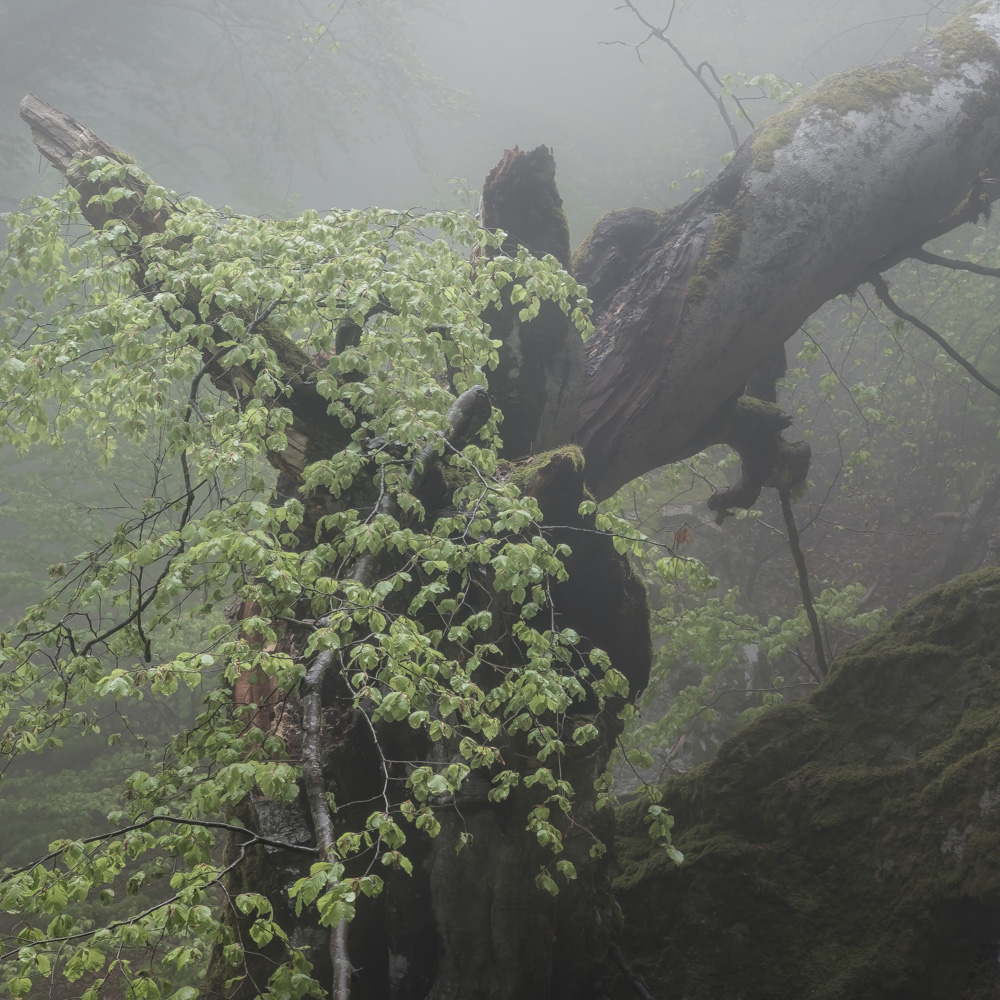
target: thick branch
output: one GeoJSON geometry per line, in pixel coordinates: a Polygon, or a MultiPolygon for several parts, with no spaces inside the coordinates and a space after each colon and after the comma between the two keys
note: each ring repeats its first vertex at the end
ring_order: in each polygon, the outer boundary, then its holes
{"type": "MultiPolygon", "coordinates": [[[[143,207],[146,187],[138,172],[127,181],[134,194],[108,205],[100,195],[108,193],[99,185],[87,180],[87,170],[80,165],[98,156],[126,164],[128,158],[69,116],[30,93],[21,101],[20,116],[31,128],[33,141],[39,150],[80,194],[80,209],[85,219],[98,231],[113,219],[126,221],[135,238],[121,253],[137,263],[132,273],[138,289],[152,300],[160,288],[145,281],[146,269],[141,243],[142,237],[164,232],[172,210],[167,206],[152,212],[143,207]]],[[[338,431],[327,418],[327,401],[316,391],[313,376],[316,370],[311,358],[280,330],[264,326],[274,306],[262,306],[261,315],[249,322],[271,342],[282,360],[291,391],[281,402],[291,410],[295,418],[287,431],[288,447],[282,452],[269,452],[270,463],[296,480],[301,473],[309,440],[320,432],[329,435],[338,431]]],[[[231,341],[231,336],[215,326],[215,346],[200,346],[209,374],[218,386],[237,396],[256,384],[258,373],[252,363],[226,368],[221,365],[225,352],[219,346],[231,341]]],[[[198,297],[193,290],[187,308],[199,316],[198,297]]]]}
{"type": "MultiPolygon", "coordinates": [[[[302,759],[304,783],[316,837],[317,848],[325,861],[339,862],[332,819],[326,797],[326,783],[323,771],[323,710],[322,695],[325,679],[335,665],[334,650],[322,650],[311,664],[301,685],[302,713],[302,759]]],[[[445,438],[446,447],[461,448],[484,426],[493,411],[488,397],[482,386],[474,386],[459,396],[448,412],[449,431],[445,438]]],[[[351,975],[353,971],[348,952],[348,922],[345,918],[331,930],[330,951],[334,973],[333,1000],[349,1000],[351,975]]],[[[410,490],[416,492],[439,456],[437,441],[428,443],[415,460],[410,475],[410,490]]],[[[369,552],[358,560],[351,578],[369,588],[377,581],[377,561],[369,552]]],[[[380,510],[386,514],[394,502],[387,493],[380,510]]],[[[327,628],[330,619],[321,619],[318,626],[327,628]]]]}
{"type": "Polygon", "coordinates": [[[991,277],[1000,277],[1000,268],[991,268],[968,261],[960,260],[939,256],[922,248],[910,254],[913,259],[930,264],[954,270],[963,270],[968,272],[991,277]]]}
{"type": "MultiPolygon", "coordinates": [[[[612,274],[596,255],[608,241],[583,246],[577,262],[577,277],[601,293],[594,296],[596,333],[587,344],[588,378],[574,439],[584,448],[590,487],[600,499],[643,472],[694,453],[725,421],[725,412],[751,372],[827,300],[864,282],[876,263],[899,259],[928,238],[980,216],[999,191],[989,181],[1000,161],[1000,0],[992,0],[966,13],[899,62],[833,76],[758,128],[715,182],[688,203],[641,227],[641,246],[609,257],[612,274]]],[[[629,236],[637,233],[634,211],[622,228],[629,236]]]]}

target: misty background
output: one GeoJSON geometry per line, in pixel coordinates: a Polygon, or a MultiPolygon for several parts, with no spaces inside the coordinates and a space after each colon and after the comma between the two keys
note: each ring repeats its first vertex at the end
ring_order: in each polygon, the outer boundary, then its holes
{"type": "MultiPolygon", "coordinates": [[[[0,207],[11,211],[22,196],[57,185],[56,173],[42,166],[16,113],[19,100],[29,89],[135,157],[161,184],[253,215],[331,207],[450,205],[456,201],[449,178],[464,179],[474,192],[507,146],[552,145],[576,243],[599,214],[630,204],[664,207],[691,189],[669,187],[699,168],[714,174],[731,145],[726,127],[703,90],[662,42],[649,36],[633,11],[614,0],[382,0],[274,3],[270,0],[94,0],[85,4],[66,0],[0,3],[0,128],[3,174],[0,207]]],[[[891,57],[906,47],[926,24],[939,19],[938,5],[922,0],[840,0],[833,2],[706,0],[692,4],[647,0],[636,7],[651,22],[663,26],[674,7],[670,35],[693,66],[707,60],[718,74],[771,74],[807,86],[835,70],[891,57]]],[[[745,105],[759,121],[774,108],[752,99],[745,105]]]]}

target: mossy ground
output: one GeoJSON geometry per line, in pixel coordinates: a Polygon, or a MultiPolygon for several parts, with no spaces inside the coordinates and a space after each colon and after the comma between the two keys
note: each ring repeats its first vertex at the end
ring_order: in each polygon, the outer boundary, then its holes
{"type": "Polygon", "coordinates": [[[887,626],[840,657],[825,685],[810,699],[769,712],[725,743],[716,758],[702,768],[664,784],[665,803],[676,816],[675,844],[687,857],[680,868],[650,846],[639,803],[622,809],[617,893],[625,915],[625,949],[660,1000],[761,1000],[783,996],[807,1000],[1000,997],[995,965],[1000,921],[1000,571],[992,568],[937,588],[904,608],[887,626]]]}

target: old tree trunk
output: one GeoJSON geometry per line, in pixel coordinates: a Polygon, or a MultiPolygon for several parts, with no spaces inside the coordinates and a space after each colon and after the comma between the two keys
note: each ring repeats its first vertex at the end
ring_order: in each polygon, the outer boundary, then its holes
{"type": "MultiPolygon", "coordinates": [[[[552,541],[570,543],[569,580],[554,587],[551,600],[563,626],[580,633],[582,650],[603,648],[636,693],[647,678],[650,654],[644,595],[627,562],[577,509],[588,493],[601,501],[637,475],[724,441],[743,459],[743,478],[711,501],[721,517],[729,507],[751,505],[764,485],[804,474],[801,453],[779,439],[787,421],[774,404],[748,400],[743,387],[812,312],[833,296],[854,289],[941,234],[979,217],[1000,190],[1000,1],[979,4],[900,61],[831,77],[756,130],[715,181],[686,203],[662,213],[637,208],[606,215],[572,257],[549,150],[509,151],[485,181],[482,224],[509,233],[510,245],[557,257],[590,290],[595,331],[585,346],[562,313],[546,305],[533,320],[521,322],[514,307],[497,308],[486,317],[503,346],[487,391],[504,418],[505,476],[537,499],[552,541]]],[[[389,877],[381,898],[360,904],[348,944],[355,997],[598,997],[618,923],[606,858],[589,856],[594,833],[610,843],[614,817],[595,808],[594,779],[601,775],[620,726],[614,703],[578,705],[600,729],[600,739],[561,754],[561,774],[577,791],[565,849],[579,876],[554,898],[537,891],[534,877],[548,856],[525,826],[525,816],[544,796],[522,785],[499,805],[471,778],[440,816],[442,832],[416,849],[413,876],[389,877]],[[456,855],[456,837],[471,833],[470,846],[456,855]]],[[[321,709],[313,723],[299,722],[294,700],[282,715],[286,737],[342,801],[369,801],[400,778],[403,764],[455,752],[402,725],[373,726],[344,696],[343,678],[323,671],[318,653],[302,700],[321,709]]],[[[134,238],[120,250],[142,265],[142,237],[165,230],[167,208],[144,212],[138,180],[135,198],[108,207],[76,162],[122,155],[76,122],[29,94],[20,109],[40,150],[80,192],[84,215],[95,228],[124,218],[134,238]]],[[[325,360],[305,354],[279,326],[266,331],[287,368],[298,371],[284,404],[293,414],[285,448],[268,456],[280,473],[280,495],[300,494],[304,468],[344,447],[349,436],[316,388],[325,360]]],[[[339,963],[338,995],[344,995],[349,967],[342,947],[314,922],[293,915],[283,889],[308,866],[308,858],[256,846],[232,877],[231,890],[268,894],[298,946],[308,946],[320,981],[329,983],[339,963]]],[[[279,840],[306,843],[323,835],[313,795],[299,807],[281,807],[259,796],[245,806],[244,821],[279,840]]],[[[213,991],[253,997],[282,949],[275,940],[231,988],[223,984],[236,973],[217,959],[208,973],[213,991]]],[[[221,368],[222,330],[213,342],[200,342],[208,374],[235,397],[258,377],[252,362],[221,368]]],[[[484,422],[481,394],[474,394],[452,413],[451,442],[457,446],[484,422]]],[[[237,687],[236,699],[262,705],[256,717],[270,724],[275,708],[268,685],[250,677],[237,687]]],[[[439,477],[420,471],[410,483],[430,511],[448,506],[439,477]]],[[[532,748],[515,734],[499,735],[498,747],[530,773],[532,748]]],[[[347,501],[362,512],[384,503],[370,482],[347,501]]],[[[315,522],[332,506],[319,491],[302,497],[315,522]]],[[[349,573],[367,586],[380,572],[361,557],[349,573]]],[[[510,665],[521,655],[513,639],[496,637],[510,665]]],[[[354,343],[365,331],[344,324],[337,345],[354,343]]],[[[292,627],[281,642],[302,646],[292,627]]]]}

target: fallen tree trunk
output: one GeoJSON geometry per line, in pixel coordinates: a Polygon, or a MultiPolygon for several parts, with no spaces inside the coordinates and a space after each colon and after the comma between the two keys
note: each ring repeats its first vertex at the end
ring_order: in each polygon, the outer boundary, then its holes
{"type": "MultiPolygon", "coordinates": [[[[586,345],[586,376],[580,380],[570,347],[556,365],[553,352],[537,363],[552,370],[545,421],[539,415],[519,440],[541,448],[573,439],[585,452],[588,485],[600,500],[636,476],[731,437],[734,404],[749,376],[825,301],[854,288],[932,239],[980,216],[1000,193],[993,175],[1000,163],[1000,4],[994,0],[963,14],[904,57],[886,65],[848,71],[829,78],[762,125],[745,142],[719,177],[688,202],[663,214],[637,208],[611,214],[600,221],[574,256],[575,276],[587,286],[594,304],[594,334],[586,345]]],[[[484,189],[485,221],[537,252],[564,255],[565,219],[546,157],[514,150],[490,176],[484,189]]],[[[73,160],[118,153],[88,130],[29,94],[20,108],[40,151],[80,189],[83,203],[94,193],[73,170],[73,160]]],[[[141,232],[162,229],[162,217],[136,211],[131,220],[141,232]]],[[[84,215],[98,228],[108,220],[103,205],[83,206],[84,215]]],[[[292,407],[299,419],[307,419],[306,389],[292,407]]]]}
{"type": "Polygon", "coordinates": [[[576,277],[588,287],[595,306],[595,333],[587,345],[587,379],[574,439],[585,449],[590,487],[602,498],[642,472],[701,451],[709,443],[725,440],[732,404],[752,371],[826,301],[857,286],[933,238],[979,216],[1000,193],[995,177],[1000,153],[1000,3],[978,4],[904,57],[886,65],[843,72],[823,82],[757,128],[717,179],[684,205],[661,214],[631,209],[601,220],[574,258],[576,277]]]}

